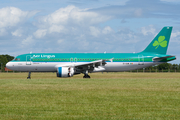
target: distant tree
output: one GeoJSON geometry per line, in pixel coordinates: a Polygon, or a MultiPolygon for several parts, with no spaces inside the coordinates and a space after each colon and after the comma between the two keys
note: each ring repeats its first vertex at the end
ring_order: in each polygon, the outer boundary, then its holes
{"type": "Polygon", "coordinates": [[[178,67],[178,64],[173,64],[172,67],[172,69],[176,69],[177,71],[178,67]]]}
{"type": "Polygon", "coordinates": [[[178,70],[180,70],[180,63],[178,66],[178,70]]]}
{"type": "Polygon", "coordinates": [[[158,71],[159,70],[163,70],[161,69],[165,70],[168,70],[170,67],[171,66],[170,63],[164,63],[157,66],[158,71]]]}
{"type": "Polygon", "coordinates": [[[149,66],[151,67],[147,67],[146,70],[152,70],[153,68],[153,66],[149,66]]]}
{"type": "Polygon", "coordinates": [[[157,65],[153,66],[154,71],[156,68],[157,70],[157,65]]]}
{"type": "Polygon", "coordinates": [[[7,58],[8,62],[14,59],[14,57],[6,54],[7,55],[1,55],[7,58]]]}
{"type": "Polygon", "coordinates": [[[0,55],[0,68],[3,72],[6,65],[6,63],[14,59],[14,57],[6,54],[7,55],[0,55]],[[1,64],[2,64],[3,65],[1,65],[1,64]],[[1,67],[2,66],[2,69],[1,67]]]}
{"type": "Polygon", "coordinates": [[[6,57],[3,57],[1,54],[0,59],[0,67],[2,71],[3,71],[3,70],[5,66],[8,61],[6,57]]]}
{"type": "Polygon", "coordinates": [[[172,69],[172,64],[170,64],[169,67],[169,69],[172,69]]]}

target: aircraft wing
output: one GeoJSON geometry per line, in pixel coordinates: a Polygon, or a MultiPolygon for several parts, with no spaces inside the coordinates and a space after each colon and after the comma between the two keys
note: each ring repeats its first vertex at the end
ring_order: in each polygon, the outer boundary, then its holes
{"type": "MultiPolygon", "coordinates": [[[[106,64],[105,60],[99,60],[90,62],[78,63],[74,63],[62,65],[55,66],[58,67],[74,67],[76,70],[77,71],[81,72],[89,70],[87,71],[92,72],[94,69],[99,67],[100,66],[104,66],[106,64]]],[[[106,70],[104,69],[100,67],[99,70],[106,70]]]]}
{"type": "Polygon", "coordinates": [[[169,58],[175,58],[176,60],[176,57],[174,56],[167,56],[163,57],[157,57],[153,58],[153,61],[157,62],[163,60],[165,60],[169,58]]]}

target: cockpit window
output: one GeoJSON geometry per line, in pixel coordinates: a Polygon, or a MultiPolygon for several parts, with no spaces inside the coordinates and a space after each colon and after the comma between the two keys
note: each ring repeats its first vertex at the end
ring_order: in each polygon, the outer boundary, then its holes
{"type": "Polygon", "coordinates": [[[16,58],[13,60],[17,61],[20,61],[20,58],[16,58]]]}

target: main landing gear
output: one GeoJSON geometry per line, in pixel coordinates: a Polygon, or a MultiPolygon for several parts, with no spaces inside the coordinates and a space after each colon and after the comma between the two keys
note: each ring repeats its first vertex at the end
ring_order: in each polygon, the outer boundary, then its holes
{"type": "Polygon", "coordinates": [[[84,74],[83,78],[89,78],[91,77],[87,74],[84,74]]]}
{"type": "Polygon", "coordinates": [[[31,79],[31,72],[29,72],[27,79],[31,79]]]}
{"type": "Polygon", "coordinates": [[[87,70],[84,74],[83,78],[90,78],[89,74],[88,76],[88,72],[87,70]]]}

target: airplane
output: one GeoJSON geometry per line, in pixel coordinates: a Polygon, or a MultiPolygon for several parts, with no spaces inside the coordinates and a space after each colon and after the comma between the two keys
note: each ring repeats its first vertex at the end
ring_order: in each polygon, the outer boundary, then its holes
{"type": "Polygon", "coordinates": [[[168,26],[163,28],[151,42],[142,52],[136,53],[81,53],[35,53],[23,54],[16,57],[11,61],[6,64],[6,68],[16,71],[20,71],[29,72],[28,75],[27,79],[31,79],[31,72],[55,72],[57,73],[57,77],[72,77],[73,75],[80,74],[84,74],[83,78],[89,78],[91,77],[87,74],[89,73],[98,72],[114,72],[127,71],[139,69],[151,66],[157,65],[177,59],[176,58],[176,56],[170,55],[166,55],[167,50],[169,43],[170,38],[172,29],[173,27],[168,26]]]}

